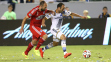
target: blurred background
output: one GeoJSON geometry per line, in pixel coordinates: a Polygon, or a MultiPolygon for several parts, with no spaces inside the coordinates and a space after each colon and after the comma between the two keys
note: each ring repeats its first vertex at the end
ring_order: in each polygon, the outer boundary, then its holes
{"type": "MultiPolygon", "coordinates": [[[[62,31],[65,35],[67,38],[67,45],[68,52],[72,52],[73,54],[71,57],[64,60],[63,57],[61,48],[60,43],[62,42],[59,42],[59,46],[51,50],[46,51],[44,60],[39,57],[33,55],[35,54],[31,51],[29,55],[31,59],[29,60],[24,60],[24,59],[21,54],[26,48],[29,43],[31,42],[32,38],[32,34],[29,29],[30,23],[30,19],[28,19],[24,26],[24,33],[20,34],[19,31],[21,27],[21,23],[23,19],[31,9],[39,5],[40,2],[43,1],[43,0],[0,0],[0,41],[0,62],[19,62],[23,61],[28,62],[38,62],[36,61],[43,62],[111,62],[111,21],[111,0],[44,0],[45,1],[46,1],[48,5],[47,9],[54,10],[56,10],[57,6],[57,5],[59,2],[63,2],[64,3],[66,7],[65,10],[73,12],[83,16],[85,16],[89,19],[84,19],[72,16],[63,16],[63,22],[62,31]],[[91,58],[87,59],[86,59],[82,56],[82,52],[85,50],[90,50],[92,55],[91,58]],[[108,46],[103,46],[106,45],[108,46]]],[[[43,31],[47,33],[48,37],[47,41],[44,42],[42,46],[46,45],[50,42],[52,42],[52,35],[50,32],[51,19],[49,19],[46,23],[47,26],[44,28],[45,27],[41,27],[43,31]]]]}
{"type": "MultiPolygon", "coordinates": [[[[103,11],[103,7],[107,7],[107,12],[110,16],[111,10],[110,6],[111,8],[111,0],[45,0],[48,4],[48,9],[55,10],[56,8],[56,4],[57,6],[58,2],[64,2],[64,4],[68,7],[70,11],[81,15],[84,15],[84,11],[85,9],[87,14],[88,12],[87,16],[88,15],[92,18],[98,18],[101,13],[102,15],[103,11]]],[[[12,12],[13,10],[16,14],[16,19],[23,19],[23,18],[27,13],[27,12],[36,6],[39,5],[39,2],[44,0],[0,0],[0,17],[2,17],[4,13],[4,12],[8,10],[8,6],[10,3],[13,7],[13,8],[12,12]]],[[[74,18],[76,18],[75,16],[74,18]]]]}

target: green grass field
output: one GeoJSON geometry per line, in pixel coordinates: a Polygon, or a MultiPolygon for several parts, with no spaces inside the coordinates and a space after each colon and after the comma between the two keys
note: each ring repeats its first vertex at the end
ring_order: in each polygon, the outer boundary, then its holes
{"type": "Polygon", "coordinates": [[[44,59],[43,59],[40,57],[36,56],[34,52],[33,53],[33,48],[29,53],[29,59],[24,59],[23,55],[22,57],[22,52],[28,47],[26,46],[0,46],[0,62],[111,62],[111,45],[107,46],[99,45],[74,45],[70,46],[67,46],[67,52],[72,52],[72,55],[69,57],[65,59],[63,57],[63,52],[61,46],[58,46],[45,51],[44,55],[44,59]],[[91,52],[91,57],[86,59],[86,58],[83,57],[82,54],[84,50],[90,50],[91,52]]]}

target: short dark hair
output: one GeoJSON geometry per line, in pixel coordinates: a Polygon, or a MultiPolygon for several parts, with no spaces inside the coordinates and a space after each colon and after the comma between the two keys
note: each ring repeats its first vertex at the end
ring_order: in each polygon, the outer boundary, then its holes
{"type": "Polygon", "coordinates": [[[40,7],[41,6],[45,5],[43,4],[47,2],[44,1],[41,1],[40,3],[40,7]]]}
{"type": "Polygon", "coordinates": [[[10,7],[14,7],[11,5],[9,5],[8,8],[10,7]]]}
{"type": "Polygon", "coordinates": [[[62,5],[65,5],[63,3],[59,3],[57,6],[57,8],[60,7],[61,9],[62,5]]]}
{"type": "Polygon", "coordinates": [[[104,9],[108,9],[105,5],[103,8],[104,9]]]}

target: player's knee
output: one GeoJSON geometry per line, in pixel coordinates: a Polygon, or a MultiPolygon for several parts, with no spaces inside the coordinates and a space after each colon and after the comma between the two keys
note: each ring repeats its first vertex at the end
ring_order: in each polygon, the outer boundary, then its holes
{"type": "Polygon", "coordinates": [[[58,46],[58,44],[53,44],[53,46],[58,46]]]}
{"type": "Polygon", "coordinates": [[[47,34],[43,35],[42,39],[43,38],[45,41],[48,37],[47,34]]]}
{"type": "Polygon", "coordinates": [[[66,36],[64,34],[64,39],[62,40],[66,40],[66,36]]]}
{"type": "Polygon", "coordinates": [[[58,46],[58,42],[54,41],[53,42],[53,46],[58,46]]]}
{"type": "Polygon", "coordinates": [[[62,40],[66,40],[66,37],[63,33],[60,38],[62,40]]]}
{"type": "Polygon", "coordinates": [[[36,40],[32,40],[32,44],[35,45],[37,44],[37,41],[36,40]]]}

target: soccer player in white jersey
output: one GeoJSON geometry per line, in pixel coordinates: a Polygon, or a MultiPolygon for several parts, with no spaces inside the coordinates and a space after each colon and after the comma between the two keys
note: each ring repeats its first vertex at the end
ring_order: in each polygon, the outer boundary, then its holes
{"type": "MultiPolygon", "coordinates": [[[[57,6],[57,10],[56,8],[55,13],[47,15],[46,15],[42,21],[42,26],[47,26],[45,24],[45,20],[51,18],[52,24],[50,28],[50,30],[53,35],[53,42],[50,43],[43,48],[41,48],[39,49],[41,57],[43,58],[44,51],[52,47],[57,46],[60,40],[61,40],[61,44],[64,54],[64,58],[66,58],[72,54],[73,53],[67,53],[66,48],[66,39],[65,35],[61,32],[61,28],[63,20],[63,16],[62,12],[64,11],[65,5],[63,3],[59,3],[57,6]]],[[[68,15],[66,16],[70,15],[79,17],[83,18],[87,18],[86,17],[78,15],[79,14],[71,13],[70,11],[66,11],[66,9],[64,15],[68,15]]]]}

